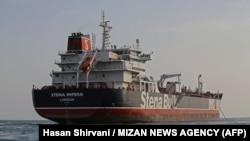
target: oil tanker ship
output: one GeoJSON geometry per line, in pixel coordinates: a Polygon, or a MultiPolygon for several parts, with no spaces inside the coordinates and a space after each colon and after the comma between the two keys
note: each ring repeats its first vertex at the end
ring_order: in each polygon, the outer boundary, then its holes
{"type": "Polygon", "coordinates": [[[202,88],[203,84],[201,79],[201,75],[198,75],[198,88],[192,90],[181,84],[180,79],[182,73],[170,74],[160,74],[159,80],[154,80],[153,76],[147,76],[146,71],[146,62],[153,59],[153,53],[143,53],[139,44],[139,39],[135,39],[135,45],[131,46],[123,46],[119,47],[115,45],[111,45],[109,41],[111,28],[105,18],[104,13],[102,13],[102,20],[100,24],[102,28],[102,46],[100,49],[95,46],[95,35],[83,34],[79,31],[68,36],[67,51],[59,51],[60,60],[54,63],[59,66],[60,70],[51,72],[52,84],[39,87],[33,85],[32,92],[32,97],[34,108],[40,116],[60,124],[99,124],[122,123],[160,123],[186,121],[209,120],[213,120],[220,117],[220,112],[219,107],[223,94],[218,92],[214,93],[208,91],[203,92],[202,88]],[[176,81],[169,81],[169,78],[176,78],[176,81]]]}

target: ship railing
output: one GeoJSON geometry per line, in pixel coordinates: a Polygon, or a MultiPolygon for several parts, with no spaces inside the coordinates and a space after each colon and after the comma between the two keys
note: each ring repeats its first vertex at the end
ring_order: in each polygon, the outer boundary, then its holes
{"type": "Polygon", "coordinates": [[[54,68],[50,74],[50,76],[55,73],[75,73],[77,71],[75,70],[67,69],[57,70],[59,69],[54,70],[54,68]]]}
{"type": "Polygon", "coordinates": [[[111,70],[126,70],[124,69],[128,70],[132,69],[132,68],[131,64],[124,64],[126,65],[121,66],[123,65],[117,65],[111,66],[113,65],[108,66],[110,65],[106,66],[96,66],[94,70],[96,71],[111,70]]]}
{"type": "Polygon", "coordinates": [[[55,64],[77,64],[79,62],[72,60],[66,60],[62,62],[61,60],[55,60],[55,64]]]}
{"type": "Polygon", "coordinates": [[[45,85],[40,88],[34,85],[33,86],[33,90],[44,90],[53,89],[57,89],[57,87],[52,85],[45,85]]]}
{"type": "MultiPolygon", "coordinates": [[[[56,86],[57,85],[44,85],[46,86],[42,86],[41,88],[34,86],[33,85],[33,90],[49,90],[64,89],[77,89],[77,86],[75,85],[63,85],[65,86],[60,85],[56,86]]],[[[89,83],[89,87],[87,88],[92,88],[96,89],[101,88],[112,88],[106,84],[103,84],[106,82],[102,82],[104,83],[102,84],[99,83],[98,86],[96,82],[96,84],[92,83],[89,83]]],[[[86,84],[82,85],[79,85],[79,89],[83,89],[86,88],[86,84]]]]}
{"type": "Polygon", "coordinates": [[[61,55],[75,55],[76,52],[74,51],[59,51],[58,54],[61,55]]]}
{"type": "MultiPolygon", "coordinates": [[[[107,79],[103,78],[98,78],[100,79],[90,80],[88,82],[93,83],[103,82],[107,82],[107,79]]],[[[80,80],[77,82],[81,83],[85,83],[88,81],[84,80],[80,80]]]]}
{"type": "Polygon", "coordinates": [[[165,89],[167,88],[159,88],[161,87],[158,88],[161,93],[176,95],[184,95],[189,96],[200,97],[209,98],[218,99],[222,99],[223,94],[221,93],[212,93],[208,91],[206,92],[198,93],[198,91],[187,90],[183,89],[182,90],[181,92],[174,92],[170,93],[165,89]]]}
{"type": "Polygon", "coordinates": [[[64,51],[66,50],[62,50],[57,53],[60,55],[72,55],[81,54],[87,51],[81,50],[68,50],[64,51]]]}
{"type": "Polygon", "coordinates": [[[89,82],[87,87],[86,83],[81,83],[79,86],[79,88],[89,88],[93,89],[106,88],[111,88],[111,86],[106,82],[89,82]]]}
{"type": "Polygon", "coordinates": [[[201,92],[189,90],[183,91],[183,90],[181,91],[187,95],[193,96],[200,97],[208,98],[221,99],[223,94],[221,93],[212,93],[209,91],[205,92],[201,92]]]}
{"type": "Polygon", "coordinates": [[[124,70],[122,68],[118,68],[110,66],[107,66],[103,67],[96,67],[92,70],[97,71],[111,71],[114,70],[112,71],[120,70],[124,70]]]}

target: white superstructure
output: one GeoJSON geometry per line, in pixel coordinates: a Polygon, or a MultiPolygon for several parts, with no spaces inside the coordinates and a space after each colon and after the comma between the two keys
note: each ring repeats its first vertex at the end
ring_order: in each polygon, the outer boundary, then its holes
{"type": "Polygon", "coordinates": [[[103,42],[102,49],[92,49],[92,45],[91,40],[89,35],[85,35],[81,33],[72,33],[72,35],[68,37],[68,50],[63,52],[59,52],[60,60],[54,62],[62,69],[59,71],[54,71],[51,73],[52,81],[53,86],[58,87],[92,87],[96,88],[101,87],[117,88],[128,89],[132,90],[157,92],[157,84],[152,79],[147,77],[145,71],[146,73],[145,62],[152,60],[153,53],[142,53],[142,52],[139,46],[139,39],[136,39],[136,46],[123,46],[118,48],[116,45],[110,45],[109,40],[109,33],[110,29],[107,21],[104,20],[104,14],[103,16],[103,22],[101,22],[100,26],[103,27],[103,42]]]}

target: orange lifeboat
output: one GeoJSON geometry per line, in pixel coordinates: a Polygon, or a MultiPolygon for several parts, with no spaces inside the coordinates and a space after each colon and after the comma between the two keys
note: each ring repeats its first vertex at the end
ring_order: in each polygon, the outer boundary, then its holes
{"type": "Polygon", "coordinates": [[[90,63],[92,59],[92,57],[87,57],[83,62],[81,65],[82,70],[85,72],[87,72],[88,69],[90,65],[90,63]]]}

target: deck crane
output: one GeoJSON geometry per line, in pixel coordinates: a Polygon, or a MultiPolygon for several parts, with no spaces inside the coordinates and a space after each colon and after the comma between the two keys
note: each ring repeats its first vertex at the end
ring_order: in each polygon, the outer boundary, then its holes
{"type": "Polygon", "coordinates": [[[163,74],[160,76],[160,80],[158,82],[158,86],[162,88],[163,86],[163,84],[165,80],[166,79],[174,77],[178,77],[178,83],[180,83],[180,79],[181,73],[176,73],[178,74],[163,74]]]}

